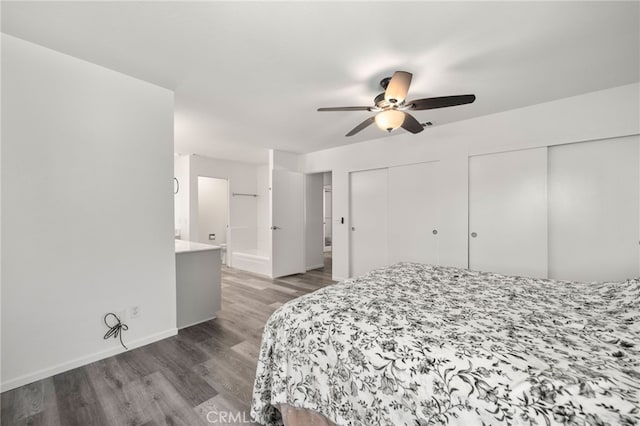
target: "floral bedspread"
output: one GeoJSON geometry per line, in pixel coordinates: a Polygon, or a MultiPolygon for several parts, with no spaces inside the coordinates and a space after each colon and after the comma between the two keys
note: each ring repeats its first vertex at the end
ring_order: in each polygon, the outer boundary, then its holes
{"type": "Polygon", "coordinates": [[[640,425],[640,280],[588,284],[509,276],[411,263],[400,263],[317,291],[287,303],[275,311],[265,326],[253,394],[252,417],[262,424],[283,424],[276,408],[279,403],[315,410],[340,425],[415,425],[450,424],[468,425],[499,424],[640,425]]]}

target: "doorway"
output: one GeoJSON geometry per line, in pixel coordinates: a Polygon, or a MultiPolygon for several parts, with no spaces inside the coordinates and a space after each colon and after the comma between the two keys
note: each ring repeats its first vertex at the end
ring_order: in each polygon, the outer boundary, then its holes
{"type": "Polygon", "coordinates": [[[331,172],[323,172],[319,173],[307,174],[305,178],[306,183],[305,188],[305,227],[306,271],[325,268],[323,269],[331,271],[332,251],[332,205],[331,172]]]}
{"type": "MultiPolygon", "coordinates": [[[[325,183],[323,190],[324,194],[323,201],[323,207],[324,249],[323,249],[325,253],[332,251],[332,188],[330,183],[328,184],[325,183]]],[[[330,172],[329,174],[329,183],[330,181],[330,172]]]]}
{"type": "Polygon", "coordinates": [[[229,204],[228,179],[198,176],[197,188],[198,190],[198,223],[197,242],[206,244],[217,245],[221,247],[222,263],[228,265],[229,261],[228,256],[226,256],[227,250],[230,245],[229,236],[229,204]]]}
{"type": "Polygon", "coordinates": [[[326,273],[332,274],[333,236],[333,219],[332,208],[333,204],[332,191],[332,172],[331,171],[323,173],[323,247],[324,269],[326,273]]]}

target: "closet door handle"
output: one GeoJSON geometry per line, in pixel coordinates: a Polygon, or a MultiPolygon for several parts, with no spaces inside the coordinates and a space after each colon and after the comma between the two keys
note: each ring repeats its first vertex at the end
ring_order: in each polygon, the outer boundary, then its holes
{"type": "Polygon", "coordinates": [[[280,227],[276,226],[271,226],[271,228],[269,229],[274,230],[281,229],[280,227]]]}

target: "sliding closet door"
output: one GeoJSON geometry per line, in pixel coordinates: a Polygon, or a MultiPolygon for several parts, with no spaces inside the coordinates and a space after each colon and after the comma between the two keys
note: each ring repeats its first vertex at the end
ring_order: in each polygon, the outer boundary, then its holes
{"type": "Polygon", "coordinates": [[[350,224],[351,228],[350,235],[350,272],[352,277],[359,276],[376,268],[388,265],[387,248],[387,224],[388,220],[387,209],[388,198],[387,183],[388,172],[386,168],[350,173],[350,211],[351,217],[350,224]]]}
{"type": "Polygon", "coordinates": [[[438,264],[439,187],[438,182],[438,173],[439,161],[396,167],[388,168],[389,217],[388,230],[389,264],[404,261],[418,262],[430,264],[438,264]]]}
{"type": "Polygon", "coordinates": [[[549,272],[551,278],[580,281],[595,281],[618,280],[638,276],[639,206],[639,136],[621,138],[549,147],[549,272]]]}
{"type": "Polygon", "coordinates": [[[546,192],[547,164],[546,147],[470,157],[469,162],[469,269],[533,277],[547,277],[547,196],[546,192]]]}

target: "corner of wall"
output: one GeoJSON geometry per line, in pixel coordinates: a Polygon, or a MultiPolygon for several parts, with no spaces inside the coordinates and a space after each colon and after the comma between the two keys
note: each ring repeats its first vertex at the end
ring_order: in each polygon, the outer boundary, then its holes
{"type": "Polygon", "coordinates": [[[175,332],[176,319],[175,266],[172,207],[173,95],[169,90],[41,46],[2,34],[2,247],[2,370],[3,390],[100,359],[122,350],[118,341],[104,341],[105,325],[102,317],[108,312],[125,312],[138,306],[143,314],[131,321],[124,341],[142,345],[175,332]],[[60,334],[61,324],[68,329],[60,334]]]}

